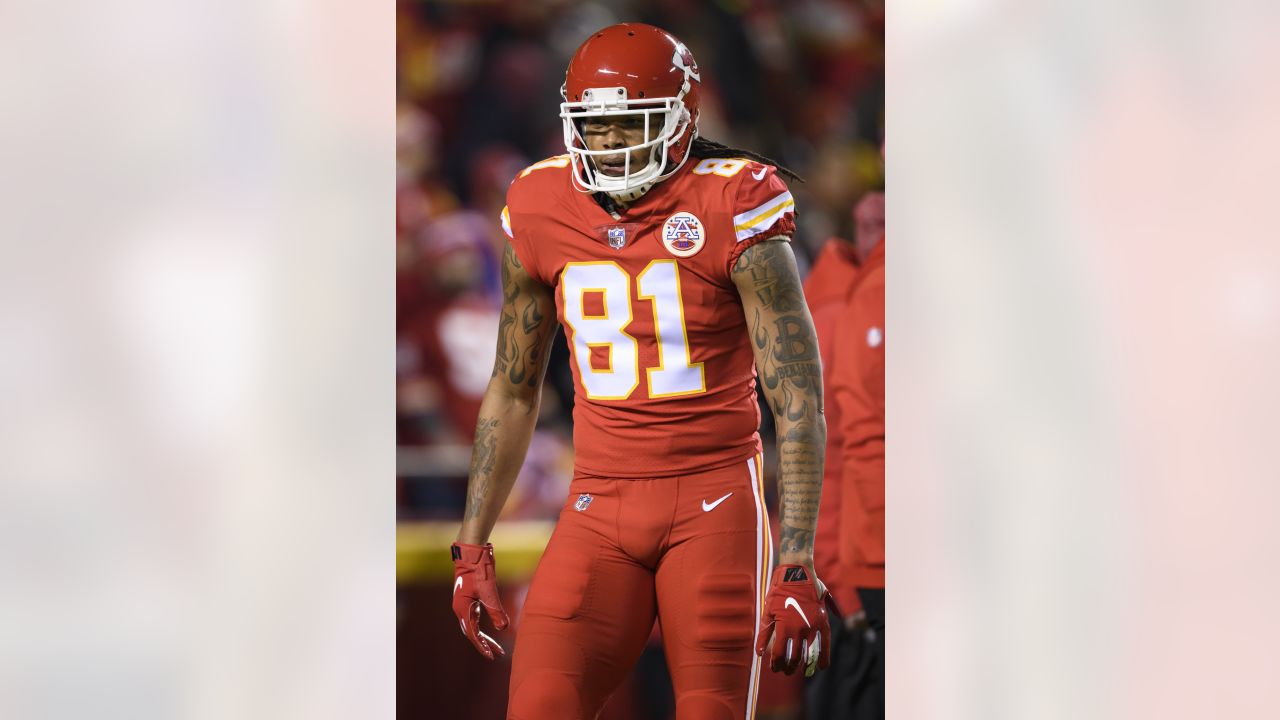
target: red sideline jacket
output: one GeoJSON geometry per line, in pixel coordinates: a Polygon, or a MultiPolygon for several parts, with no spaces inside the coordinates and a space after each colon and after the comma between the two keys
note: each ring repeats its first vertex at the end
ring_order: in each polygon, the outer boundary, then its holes
{"type": "Polygon", "coordinates": [[[857,587],[884,588],[884,515],[885,321],[885,284],[884,245],[883,239],[866,260],[839,322],[835,345],[829,397],[834,400],[839,428],[841,482],[840,517],[841,578],[857,587]]]}
{"type": "MultiPolygon", "coordinates": [[[[831,238],[821,249],[804,284],[804,292],[818,338],[827,398],[831,397],[832,370],[835,366],[834,353],[837,329],[858,274],[859,268],[852,243],[839,238],[831,238]]],[[[841,431],[838,408],[828,399],[825,403],[827,438],[822,495],[814,546],[814,564],[817,574],[829,588],[843,613],[852,614],[859,606],[853,584],[842,577],[840,562],[841,446],[841,431]]]]}

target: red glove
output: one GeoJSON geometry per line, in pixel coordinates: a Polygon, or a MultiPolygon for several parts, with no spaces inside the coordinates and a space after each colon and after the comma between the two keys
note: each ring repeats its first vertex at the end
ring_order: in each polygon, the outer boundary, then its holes
{"type": "Polygon", "coordinates": [[[505,652],[495,640],[480,630],[481,605],[487,612],[496,630],[505,630],[509,625],[509,619],[502,606],[497,589],[493,546],[487,543],[482,546],[458,543],[454,543],[451,548],[455,569],[452,606],[463,633],[483,656],[491,660],[497,655],[505,657],[505,652]]]}
{"type": "Polygon", "coordinates": [[[790,676],[802,662],[806,667],[805,677],[812,676],[815,670],[829,666],[831,637],[825,603],[826,589],[813,574],[801,565],[781,565],[774,570],[762,620],[763,624],[756,642],[757,656],[770,649],[770,668],[775,672],[781,670],[790,676]]]}

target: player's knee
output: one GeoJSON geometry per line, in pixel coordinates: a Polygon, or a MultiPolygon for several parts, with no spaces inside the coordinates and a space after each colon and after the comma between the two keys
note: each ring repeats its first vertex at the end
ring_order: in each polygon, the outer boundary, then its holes
{"type": "Polygon", "coordinates": [[[749,646],[754,642],[755,604],[756,592],[751,574],[745,573],[709,573],[700,578],[698,591],[696,639],[699,646],[714,649],[739,649],[749,646]]]}
{"type": "Polygon", "coordinates": [[[579,698],[578,689],[571,679],[560,673],[548,672],[535,672],[523,680],[518,687],[512,689],[507,716],[508,720],[575,720],[582,717],[582,710],[579,698]]]}
{"type": "Polygon", "coordinates": [[[687,694],[678,698],[676,704],[676,720],[734,720],[742,715],[743,711],[736,708],[725,699],[714,695],[698,694],[687,694]]]}

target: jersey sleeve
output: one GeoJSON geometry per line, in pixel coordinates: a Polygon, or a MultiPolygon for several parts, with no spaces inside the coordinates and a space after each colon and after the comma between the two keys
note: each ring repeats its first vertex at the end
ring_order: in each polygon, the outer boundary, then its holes
{"type": "Polygon", "coordinates": [[[535,189],[521,176],[514,180],[508,190],[507,201],[499,216],[502,229],[518,259],[530,276],[542,283],[547,284],[540,267],[535,249],[536,244],[533,240],[529,211],[535,201],[530,195],[535,189]]]}
{"type": "Polygon", "coordinates": [[[763,240],[784,235],[789,241],[794,232],[796,214],[794,200],[786,185],[777,175],[777,170],[775,166],[751,162],[746,169],[738,174],[741,179],[737,186],[733,203],[733,226],[735,241],[727,259],[727,267],[730,271],[740,255],[751,246],[763,240]]]}
{"type": "Polygon", "coordinates": [[[511,227],[509,207],[504,206],[500,214],[500,220],[502,229],[509,239],[515,239],[511,227]]]}

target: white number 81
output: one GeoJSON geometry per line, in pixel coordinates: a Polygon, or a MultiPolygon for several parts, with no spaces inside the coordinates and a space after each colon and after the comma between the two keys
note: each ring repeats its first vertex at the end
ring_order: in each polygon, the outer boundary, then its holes
{"type": "MultiPolygon", "coordinates": [[[[629,398],[639,383],[638,342],[624,330],[633,319],[630,275],[613,261],[567,263],[561,277],[565,323],[568,327],[571,350],[587,397],[593,400],[617,400],[629,398]],[[587,292],[602,293],[603,314],[587,315],[583,300],[587,292]],[[606,349],[609,360],[605,369],[594,369],[591,360],[592,347],[606,349]]],[[[677,262],[673,260],[654,260],[635,278],[638,298],[652,302],[659,367],[646,369],[648,395],[652,398],[672,397],[706,392],[703,363],[692,363],[689,351],[677,262]]]]}

